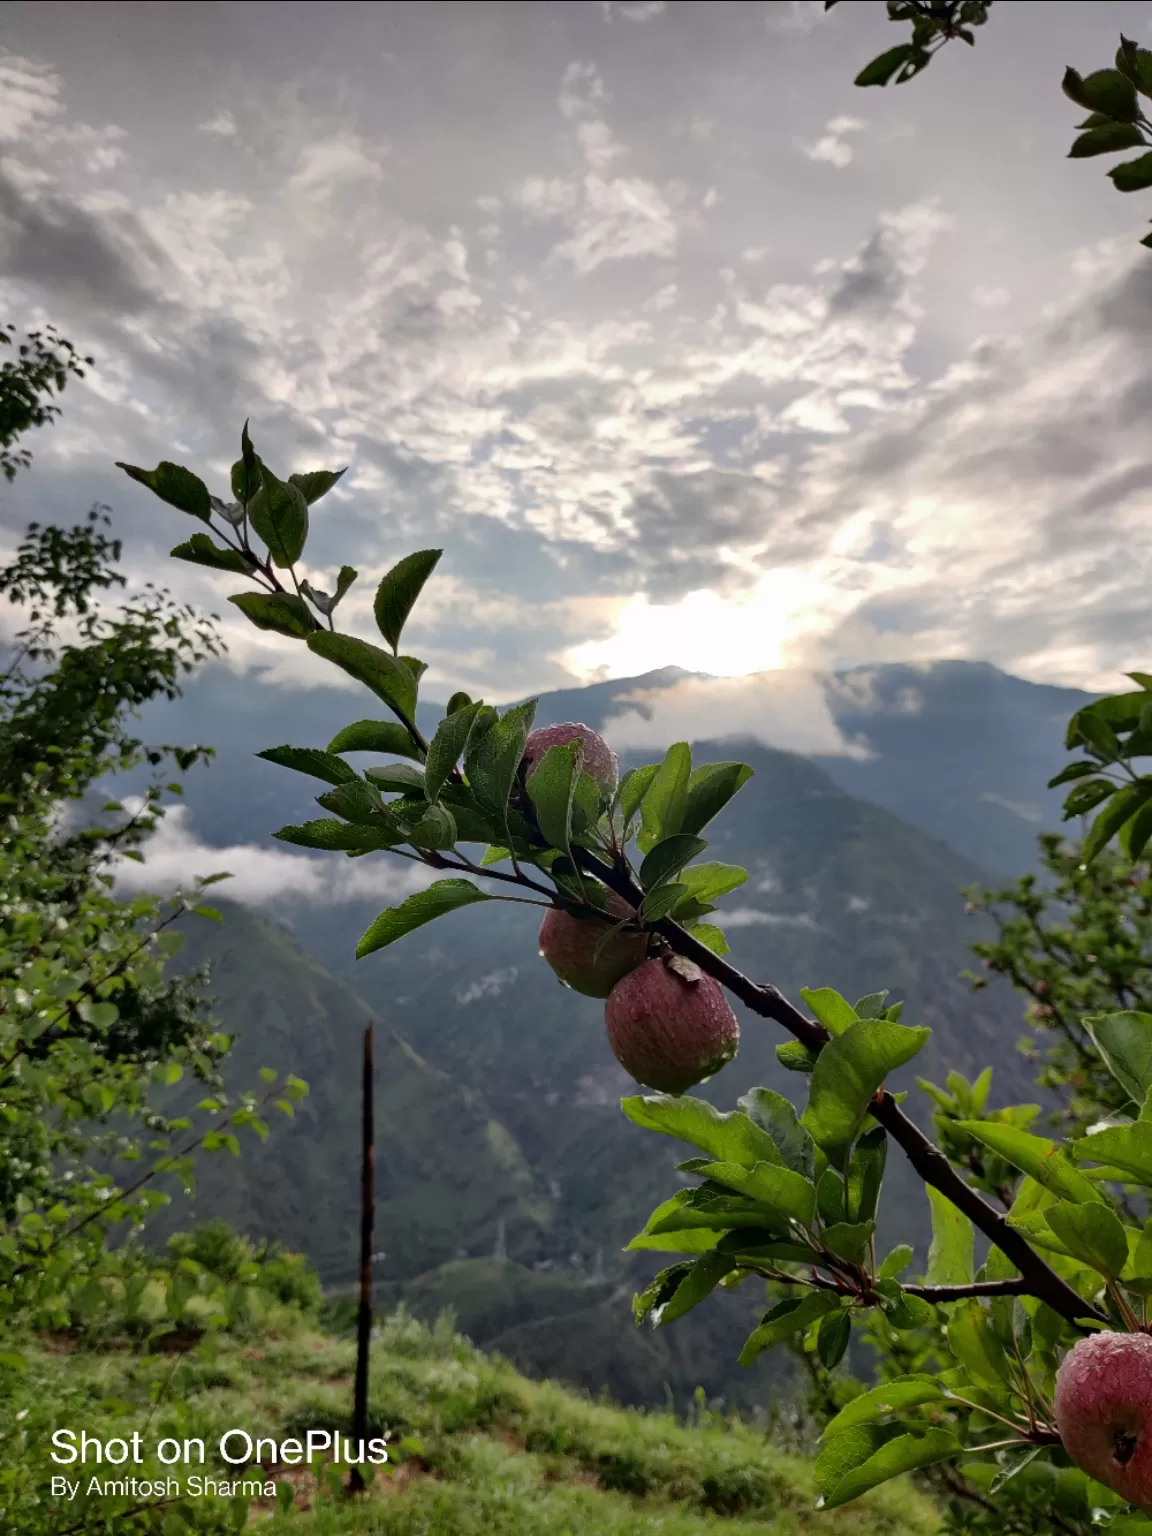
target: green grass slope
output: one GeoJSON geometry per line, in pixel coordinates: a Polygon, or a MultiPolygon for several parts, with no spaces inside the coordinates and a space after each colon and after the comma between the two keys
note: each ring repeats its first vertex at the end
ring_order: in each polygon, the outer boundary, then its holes
{"type": "MultiPolygon", "coordinates": [[[[888,1485],[856,1504],[824,1514],[816,1512],[810,1462],[773,1445],[765,1433],[711,1416],[690,1427],[668,1415],[625,1410],[519,1375],[509,1363],[480,1353],[441,1322],[430,1328],[399,1312],[380,1327],[372,1358],[370,1429],[407,1440],[408,1454],[358,1502],[319,1492],[310,1471],[264,1463],[268,1477],[293,1485],[295,1509],[277,1514],[273,1500],[256,1501],[249,1510],[247,1527],[278,1536],[615,1536],[885,1536],[929,1536],[940,1529],[934,1509],[905,1481],[888,1485]]],[[[305,1331],[244,1342],[222,1338],[211,1357],[185,1360],[179,1397],[208,1447],[233,1426],[278,1442],[316,1428],[348,1432],[353,1346],[320,1333],[305,1331]]],[[[17,1398],[0,1394],[0,1463],[18,1447],[9,1424],[29,1394],[52,1405],[54,1420],[109,1439],[149,1424],[148,1445],[174,1430],[163,1395],[172,1364],[167,1358],[111,1351],[59,1353],[31,1349],[17,1398]]],[[[29,1475],[44,1480],[47,1446],[22,1449],[29,1475]]],[[[205,1466],[200,1475],[235,1478],[256,1473],[205,1466]]],[[[216,1513],[204,1502],[204,1528],[216,1530],[216,1513]]],[[[59,1525],[66,1528],[75,1511],[62,1504],[59,1525]]]]}

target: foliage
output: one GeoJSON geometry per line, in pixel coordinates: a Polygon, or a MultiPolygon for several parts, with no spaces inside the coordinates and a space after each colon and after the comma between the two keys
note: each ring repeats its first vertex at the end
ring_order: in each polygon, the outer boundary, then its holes
{"type": "MultiPolygon", "coordinates": [[[[913,23],[911,41],[886,51],[868,64],[857,76],[854,83],[862,87],[904,83],[927,68],[934,54],[950,40],[957,37],[972,46],[975,41],[972,29],[986,23],[993,0],[929,0],[887,0],[888,20],[913,23]]],[[[829,11],[839,0],[825,0],[824,9],[829,11]]]]}
{"type": "MultiPolygon", "coordinates": [[[[1144,153],[1112,167],[1107,173],[1118,191],[1126,193],[1152,188],[1152,123],[1141,99],[1152,100],[1152,52],[1122,35],[1112,68],[1099,69],[1084,75],[1069,66],[1062,80],[1063,93],[1088,113],[1069,152],[1069,158],[1080,159],[1141,149],[1144,153]]],[[[993,0],[887,0],[888,20],[911,23],[911,40],[879,54],[856,76],[855,85],[863,87],[905,83],[921,73],[947,42],[958,37],[971,46],[976,42],[972,28],[985,24],[993,0]]],[[[1106,765],[1117,760],[1105,754],[1099,760],[1106,765]]],[[[1152,248],[1151,233],[1139,243],[1152,248]]],[[[825,0],[825,12],[839,0],[825,0]]],[[[1143,802],[1131,801],[1134,810],[1143,802]]],[[[1106,709],[1101,718],[1110,719],[1106,709]]]]}
{"type": "MultiPolygon", "coordinates": [[[[271,1478],[294,1495],[295,1509],[277,1514],[277,1497],[236,1500],[235,1515],[226,1498],[189,1499],[195,1532],[223,1533],[242,1509],[252,1528],[311,1536],[346,1536],[371,1530],[382,1536],[571,1536],[703,1536],[721,1531],[743,1536],[807,1529],[813,1482],[810,1461],[782,1450],[759,1428],[704,1414],[690,1427],[667,1415],[625,1411],[545,1382],[528,1381],[505,1362],[485,1356],[453,1332],[448,1318],[426,1327],[401,1311],[382,1318],[373,1346],[370,1427],[389,1436],[390,1466],[381,1470],[366,1502],[345,1500],[314,1468],[274,1466],[263,1456],[271,1478]]],[[[241,1338],[220,1332],[188,1355],[81,1349],[71,1355],[33,1348],[24,1371],[0,1381],[0,1525],[26,1536],[58,1536],[82,1510],[45,1495],[41,1449],[57,1425],[81,1425],[102,1439],[139,1430],[146,1445],[162,1436],[202,1436],[208,1463],[168,1470],[227,1476],[213,1455],[221,1431],[239,1424],[280,1444],[288,1436],[348,1427],[346,1381],[353,1364],[353,1344],[314,1333],[299,1322],[293,1329],[265,1328],[241,1338]]],[[[930,1504],[910,1487],[892,1487],[821,1519],[820,1530],[830,1536],[926,1536],[938,1526],[930,1504]]],[[[114,1536],[161,1533],[175,1506],[168,1505],[139,1520],[109,1523],[114,1536]]],[[[89,1507],[113,1520],[124,1504],[111,1497],[89,1507]]],[[[154,1463],[134,1470],[146,1477],[158,1470],[154,1463]]]]}
{"type": "MultiPolygon", "coordinates": [[[[1028,1038],[1021,1044],[1031,1060],[1043,1060],[1037,1084],[1056,1093],[1061,1103],[1051,1120],[1077,1135],[1102,1116],[1123,1111],[1133,1094],[1107,1068],[1092,1034],[1091,1020],[1115,1009],[1152,1015],[1152,872],[1146,859],[1131,860],[1106,850],[1086,865],[1080,849],[1051,833],[1040,836],[1042,875],[1028,874],[1006,888],[993,891],[970,890],[968,911],[988,911],[997,925],[997,939],[972,944],[985,972],[1003,976],[1029,1000],[1026,1018],[1041,1039],[1028,1038]]],[[[975,989],[988,986],[988,976],[968,973],[975,989]]]]}
{"type": "Polygon", "coordinates": [[[322,495],[334,472],[278,479],[257,455],[245,426],[231,480],[238,502],[229,509],[183,466],[121,467],[162,499],[206,523],[223,511],[225,543],[265,589],[248,617],[325,656],[371,690],[407,735],[407,761],[357,771],[344,760],[366,723],[341,733],[327,748],[282,745],[261,755],[327,786],[316,800],[331,818],[280,830],[282,839],[355,857],[388,850],[446,876],[377,917],[356,948],[360,958],[474,902],[503,898],[588,915],[605,913],[613,893],[640,915],[617,924],[648,933],[650,952],[685,956],[795,1038],[777,1054],[809,1081],[803,1110],[772,1090],[753,1088],[726,1114],[703,1100],[659,1094],[627,1099],[622,1107],[637,1126],[688,1143],[696,1154],[679,1166],[701,1182],[680,1189],[655,1210],[631,1246],[679,1256],[634,1301],[635,1320],[665,1327],[721,1289],[756,1280],[787,1288],[745,1343],[742,1364],[783,1342],[804,1340],[829,1370],[845,1356],[854,1325],[884,1326],[897,1335],[946,1326],[949,1365],[932,1376],[914,1374],[855,1400],[827,1427],[815,1474],[823,1508],[836,1508],[897,1475],[974,1454],[1037,1459],[1063,1456],[1050,1405],[1059,1352],[1089,1327],[1140,1328],[1152,1282],[1152,1248],[1116,1197],[1123,1187],[1152,1181],[1152,1133],[1140,1119],[1152,1081],[1152,1019],[1129,1013],[1102,1019],[1092,1038],[1105,1068],[1125,1090],[1126,1118],[1065,1148],[1029,1130],[1035,1108],[987,1109],[988,1079],[937,1090],[943,1159],[884,1084],[921,1049],[930,1031],[904,1022],[883,991],[849,1002],[829,988],[804,989],[809,1018],[770,988],[755,985],[728,964],[722,930],[707,919],[746,876],[740,868],[698,862],[709,846],[700,834],[750,776],[746,764],[693,765],[688,744],[676,743],[661,761],[627,774],[616,788],[583,772],[584,742],[549,746],[527,783],[525,754],[536,701],[499,711],[457,692],[430,741],[414,723],[423,662],[399,652],[402,631],[441,554],[424,550],[399,562],[379,583],[373,612],[388,649],[335,631],[331,613],[310,600],[295,572],[309,533],[305,482],[322,495]],[[912,1252],[877,1253],[876,1223],[890,1138],[910,1159],[930,1190],[934,1242],[922,1283],[906,1280],[912,1252]],[[994,1245],[977,1268],[974,1226],[994,1245]],[[980,1183],[1009,1209],[1007,1217],[978,1192],[980,1183]],[[276,569],[287,570],[296,593],[286,593],[276,569]]]}
{"type": "Polygon", "coordinates": [[[115,852],[133,859],[162,814],[161,785],[153,782],[136,812],[115,825],[66,830],[61,817],[110,770],[174,757],[183,769],[205,754],[202,748],[145,747],[126,730],[124,717],[151,697],[179,694],[179,676],[217,648],[213,628],[155,591],[105,616],[92,596],[124,581],[111,567],[120,550],[99,531],[97,510],[69,532],[31,525],[13,563],[0,572],[0,592],[32,610],[0,685],[0,1084],[0,1317],[61,1326],[104,1307],[107,1286],[124,1281],[104,1244],[120,1223],[137,1224],[168,1197],[155,1187],[164,1174],[190,1182],[195,1151],[236,1151],[236,1130],[246,1126],[264,1134],[261,1102],[303,1091],[294,1081],[229,1101],[221,1092],[219,1066],[231,1045],[209,1016],[201,976],[165,979],[164,963],[182,941],[171,925],[188,910],[215,917],[197,898],[116,900],[108,862],[115,852]],[[171,1091],[184,1075],[209,1091],[193,1111],[174,1106],[171,1091]],[[57,652],[56,622],[73,622],[80,638],[57,652]]]}
{"type": "MultiPolygon", "coordinates": [[[[28,430],[48,423],[60,412],[58,407],[41,399],[55,391],[62,394],[70,373],[76,377],[85,377],[80,363],[93,364],[93,357],[80,357],[72,343],[58,336],[53,326],[48,326],[46,332],[32,331],[17,348],[15,356],[7,358],[0,367],[0,470],[8,481],[13,480],[18,469],[28,467],[32,454],[25,448],[13,450],[14,442],[28,430]]],[[[12,347],[15,328],[10,323],[0,323],[0,345],[12,347]]]]}

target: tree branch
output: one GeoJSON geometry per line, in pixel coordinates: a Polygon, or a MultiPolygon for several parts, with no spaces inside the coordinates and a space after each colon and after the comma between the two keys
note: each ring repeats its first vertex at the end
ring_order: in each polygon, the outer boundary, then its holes
{"type": "MultiPolygon", "coordinates": [[[[1028,1294],[1042,1301],[1075,1326],[1087,1320],[1107,1322],[1105,1315],[1079,1295],[981,1195],[963,1180],[947,1158],[883,1088],[872,1100],[870,1113],[899,1145],[923,1181],[943,1193],[1019,1270],[1028,1294]]],[[[778,1023],[803,1044],[817,1051],[832,1038],[824,1027],[797,1010],[774,985],[758,985],[668,917],[653,926],[676,952],[691,960],[759,1016],[778,1023]]],[[[643,899],[643,892],[624,870],[606,865],[585,849],[572,848],[577,862],[635,906],[643,899]]]]}

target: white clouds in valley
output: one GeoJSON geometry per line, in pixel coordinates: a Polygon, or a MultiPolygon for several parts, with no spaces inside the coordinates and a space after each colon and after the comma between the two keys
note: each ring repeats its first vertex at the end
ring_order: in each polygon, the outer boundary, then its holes
{"type": "MultiPolygon", "coordinates": [[[[1094,69],[1111,55],[1127,6],[1059,7],[1041,34],[1012,6],[992,15],[973,49],[948,49],[911,85],[860,93],[850,82],[863,63],[897,39],[877,6],[617,3],[459,7],[294,5],[270,35],[244,8],[137,7],[132,32],[108,33],[103,4],[21,8],[7,21],[0,59],[0,264],[9,311],[31,325],[50,320],[98,362],[65,393],[62,420],[34,438],[35,466],[15,481],[0,512],[0,544],[10,550],[30,517],[75,522],[95,498],[113,505],[129,571],[223,614],[233,667],[262,667],[265,684],[341,681],[290,642],[249,628],[224,599],[238,584],[168,559],[187,524],[111,467],[176,458],[224,488],[244,418],[274,468],[351,467],[317,511],[301,574],[326,591],[344,560],[362,573],[340,612],[342,626],[371,638],[374,582],[399,554],[436,543],[446,554],[405,641],[429,660],[432,697],[459,686],[505,700],[568,682],[665,666],[744,677],[791,666],[796,750],[845,751],[805,676],[828,667],[946,655],[980,657],[1037,679],[1104,686],[1141,661],[1139,623],[1149,564],[1152,255],[1137,246],[1139,213],[1091,167],[1063,159],[1077,118],[1058,91],[1065,63],[1094,69]]],[[[717,722],[741,709],[735,688],[719,696],[717,722]]]]}
{"type": "MultiPolygon", "coordinates": [[[[290,905],[296,903],[329,905],[378,898],[383,902],[396,902],[431,883],[436,874],[424,867],[381,855],[350,859],[340,853],[309,857],[282,844],[212,847],[201,842],[189,825],[186,806],[170,806],[155,832],[143,844],[144,863],[118,858],[110,864],[119,894],[141,891],[165,897],[180,887],[187,892],[194,880],[224,871],[231,877],[210,890],[246,906],[261,907],[290,905]]],[[[135,811],[137,802],[128,796],[123,803],[129,812],[135,811]]]]}

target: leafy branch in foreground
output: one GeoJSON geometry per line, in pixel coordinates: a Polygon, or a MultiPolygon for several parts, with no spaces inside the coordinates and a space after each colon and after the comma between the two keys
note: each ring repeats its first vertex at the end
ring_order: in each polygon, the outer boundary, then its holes
{"type": "MultiPolygon", "coordinates": [[[[729,963],[719,902],[748,878],[741,867],[706,861],[705,830],[752,775],[744,763],[694,764],[686,742],[621,778],[614,753],[599,734],[575,722],[533,731],[535,700],[501,710],[454,692],[429,740],[415,724],[423,661],[399,652],[404,629],[441,552],[417,551],[383,574],[372,609],[384,646],[339,631],[299,572],[308,536],[308,509],[340,476],[321,471],[279,479],[256,454],[245,426],[232,476],[235,504],[219,502],[198,477],[175,463],[125,471],[169,503],[207,524],[218,514],[236,531],[246,574],[268,591],[231,598],[254,623],[305,644],[366,686],[393,718],[356,720],[323,747],[280,745],[259,755],[322,783],[316,802],[328,816],[274,834],[289,843],[359,857],[382,851],[423,864],[439,878],[378,916],[356,946],[363,958],[432,921],[482,901],[512,900],[546,907],[540,949],[561,980],[604,1001],[611,1046],[643,1086],[674,1090],[625,1100],[624,1111],[640,1128],[686,1141],[694,1153],[679,1169],[700,1182],[677,1191],[653,1213],[631,1247],[680,1256],[635,1300],[636,1319],[664,1327],[720,1290],[752,1280],[770,1285],[775,1302],[744,1346],[743,1362],[802,1337],[829,1363],[842,1358],[860,1316],[879,1318],[895,1333],[942,1326],[952,1364],[937,1376],[898,1378],[849,1404],[829,1427],[816,1471],[825,1507],[841,1504],[898,1473],[971,1455],[1027,1460],[1065,1453],[1058,1403],[1062,1353],[1087,1335],[1142,1335],[1152,1286],[1152,1233],[1131,1218],[1124,1193],[1152,1186],[1152,1018],[1117,1014],[1094,1024],[1093,1045],[1125,1095],[1116,1120],[1067,1145],[1032,1133],[1027,1107],[988,1110],[988,1082],[950,1087],[940,1146],[917,1125],[887,1081],[921,1051],[930,1031],[901,1022],[901,1006],[879,991],[851,1003],[829,988],[803,989],[805,1012],[729,963]],[[684,1093],[734,1056],[740,1030],[725,993],[790,1034],[777,1056],[807,1082],[803,1109],[768,1088],[751,1088],[728,1114],[684,1093]],[[934,1238],[924,1277],[906,1280],[912,1251],[877,1252],[876,1231],[889,1141],[899,1146],[929,1190],[934,1238]],[[358,771],[346,759],[363,751],[391,759],[358,771]],[[975,1232],[991,1243],[985,1262],[975,1264],[975,1232]]],[[[202,546],[180,545],[173,555],[213,563],[202,546]]],[[[1134,1491],[1119,1459],[1110,1486],[1134,1491]]]]}
{"type": "MultiPolygon", "coordinates": [[[[1152,100],[1152,52],[1122,35],[1112,68],[1099,69],[1084,75],[1072,67],[1066,68],[1061,87],[1068,98],[1090,114],[1078,127],[1078,134],[1067,156],[1075,160],[1139,149],[1146,152],[1112,167],[1107,173],[1117,191],[1128,193],[1152,188],[1152,124],[1142,100],[1152,100]]],[[[972,46],[976,42],[972,29],[986,23],[992,0],[886,0],[889,21],[911,22],[911,40],[887,50],[869,63],[854,79],[859,88],[905,83],[923,72],[943,46],[956,37],[972,46]]],[[[840,0],[824,0],[825,12],[833,8],[840,0]]],[[[1139,243],[1152,248],[1151,233],[1139,243]]]]}

